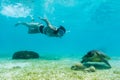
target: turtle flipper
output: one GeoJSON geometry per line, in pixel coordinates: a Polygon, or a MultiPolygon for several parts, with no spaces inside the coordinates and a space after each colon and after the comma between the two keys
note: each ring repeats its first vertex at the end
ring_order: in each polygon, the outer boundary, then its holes
{"type": "Polygon", "coordinates": [[[81,63],[84,63],[86,61],[82,60],[81,63]]]}
{"type": "Polygon", "coordinates": [[[89,62],[85,59],[84,59],[80,62],[83,63],[89,62]]]}
{"type": "Polygon", "coordinates": [[[111,69],[111,66],[108,62],[107,60],[103,59],[103,62],[109,66],[111,69]]]}

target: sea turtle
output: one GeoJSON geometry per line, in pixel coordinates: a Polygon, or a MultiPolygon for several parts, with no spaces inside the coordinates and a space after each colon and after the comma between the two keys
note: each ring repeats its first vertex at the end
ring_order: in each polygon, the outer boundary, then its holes
{"type": "Polygon", "coordinates": [[[109,57],[102,52],[97,50],[92,50],[90,51],[86,54],[86,55],[82,57],[82,59],[81,63],[92,62],[103,62],[109,66],[111,69],[111,65],[108,63],[107,59],[108,60],[111,58],[109,57]]]}

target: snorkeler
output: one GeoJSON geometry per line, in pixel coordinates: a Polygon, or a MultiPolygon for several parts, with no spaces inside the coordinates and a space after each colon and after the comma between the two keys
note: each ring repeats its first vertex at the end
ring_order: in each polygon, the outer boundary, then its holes
{"type": "Polygon", "coordinates": [[[26,22],[19,22],[15,24],[15,26],[22,25],[29,27],[28,28],[28,33],[31,34],[41,33],[51,37],[61,37],[66,33],[66,29],[62,26],[58,27],[58,28],[51,25],[49,21],[45,18],[43,18],[39,17],[39,19],[44,21],[46,24],[46,26],[43,25],[43,24],[36,22],[34,22],[34,19],[31,15],[31,22],[30,23],[26,22]]]}

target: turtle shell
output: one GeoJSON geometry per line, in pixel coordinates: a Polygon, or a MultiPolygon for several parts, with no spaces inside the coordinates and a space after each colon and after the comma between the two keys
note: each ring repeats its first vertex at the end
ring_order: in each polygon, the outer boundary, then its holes
{"type": "Polygon", "coordinates": [[[104,58],[104,60],[109,60],[111,58],[109,57],[102,52],[97,50],[93,50],[91,51],[90,51],[84,56],[82,58],[84,62],[89,62],[87,61],[94,62],[102,62],[104,58]]]}

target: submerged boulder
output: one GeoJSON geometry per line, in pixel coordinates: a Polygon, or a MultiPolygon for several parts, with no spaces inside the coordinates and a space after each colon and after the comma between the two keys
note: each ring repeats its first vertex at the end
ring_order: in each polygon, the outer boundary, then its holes
{"type": "Polygon", "coordinates": [[[39,58],[39,54],[33,51],[20,51],[16,52],[13,54],[12,59],[32,59],[39,58]]]}
{"type": "Polygon", "coordinates": [[[86,67],[81,63],[77,63],[75,64],[70,68],[73,70],[84,70],[86,67]]]}
{"type": "Polygon", "coordinates": [[[74,64],[71,68],[71,70],[74,70],[79,71],[79,70],[87,72],[95,72],[96,70],[97,69],[93,66],[88,67],[81,63],[78,63],[74,64]]]}
{"type": "Polygon", "coordinates": [[[84,69],[84,71],[91,72],[96,72],[96,68],[94,66],[90,66],[89,68],[84,69]]]}

